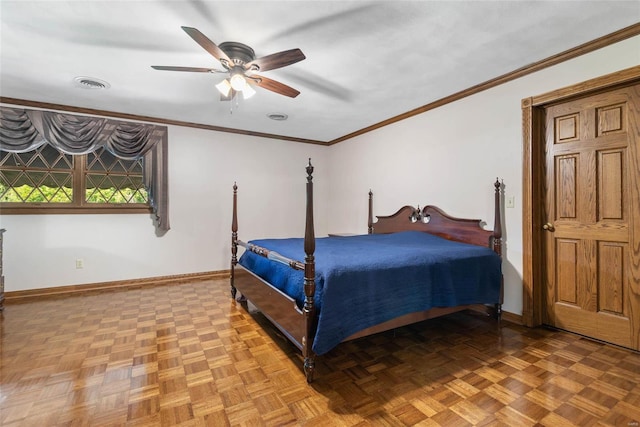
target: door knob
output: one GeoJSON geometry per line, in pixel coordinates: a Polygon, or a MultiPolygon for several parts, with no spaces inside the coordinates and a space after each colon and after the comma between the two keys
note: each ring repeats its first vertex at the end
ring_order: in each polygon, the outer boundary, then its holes
{"type": "Polygon", "coordinates": [[[542,228],[547,231],[553,232],[555,229],[552,223],[548,222],[545,224],[544,224],[542,228]]]}

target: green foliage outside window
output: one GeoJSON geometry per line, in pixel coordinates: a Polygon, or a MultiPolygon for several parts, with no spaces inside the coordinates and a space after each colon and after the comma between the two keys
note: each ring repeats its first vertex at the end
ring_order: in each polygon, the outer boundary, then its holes
{"type": "Polygon", "coordinates": [[[89,203],[148,203],[148,195],[146,190],[142,188],[121,188],[119,189],[113,187],[105,189],[86,189],[86,201],[89,203]]]}
{"type": "Polygon", "coordinates": [[[33,187],[28,185],[24,185],[17,187],[10,187],[0,182],[0,202],[28,203],[71,203],[73,198],[73,189],[66,187],[50,187],[43,185],[37,187],[33,187]]]}
{"type": "MultiPolygon", "coordinates": [[[[0,202],[17,203],[71,203],[73,200],[73,189],[66,187],[53,188],[46,186],[33,187],[25,185],[15,188],[9,187],[0,183],[0,202]]],[[[87,189],[85,201],[89,203],[114,203],[118,204],[133,203],[139,203],[144,204],[148,202],[148,195],[146,189],[134,189],[130,188],[118,189],[113,187],[106,189],[87,189]]]]}

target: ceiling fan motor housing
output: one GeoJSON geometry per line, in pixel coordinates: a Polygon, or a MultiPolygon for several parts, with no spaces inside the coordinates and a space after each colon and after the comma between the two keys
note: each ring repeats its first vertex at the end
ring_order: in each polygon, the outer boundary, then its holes
{"type": "Polygon", "coordinates": [[[254,50],[250,47],[244,44],[237,42],[224,42],[219,45],[220,49],[224,51],[227,55],[235,64],[230,64],[229,63],[230,67],[237,66],[241,66],[254,60],[255,58],[255,54],[254,50]]]}

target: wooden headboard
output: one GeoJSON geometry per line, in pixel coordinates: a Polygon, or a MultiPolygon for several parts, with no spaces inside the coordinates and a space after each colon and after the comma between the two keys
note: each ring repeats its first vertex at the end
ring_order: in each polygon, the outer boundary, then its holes
{"type": "Polygon", "coordinates": [[[497,178],[495,185],[495,197],[494,230],[485,230],[482,226],[482,221],[477,219],[469,219],[452,217],[436,206],[428,205],[421,209],[410,206],[404,206],[391,216],[376,216],[377,221],[373,223],[372,202],[373,193],[369,191],[369,225],[368,230],[369,234],[381,234],[412,230],[430,233],[447,239],[481,246],[490,247],[501,256],[501,225],[500,192],[501,184],[497,178]]]}

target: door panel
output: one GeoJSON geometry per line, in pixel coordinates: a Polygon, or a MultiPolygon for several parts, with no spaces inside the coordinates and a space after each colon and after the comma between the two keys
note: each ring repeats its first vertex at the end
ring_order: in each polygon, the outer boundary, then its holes
{"type": "Polygon", "coordinates": [[[624,288],[627,281],[625,258],[627,258],[627,244],[600,241],[598,274],[600,310],[615,315],[625,315],[625,309],[624,288]]]}
{"type": "Polygon", "coordinates": [[[638,141],[640,137],[640,85],[636,85],[555,105],[546,108],[546,143],[545,252],[546,306],[543,312],[543,323],[627,347],[640,350],[640,190],[638,141]]]}
{"type": "Polygon", "coordinates": [[[577,254],[579,241],[563,239],[556,239],[557,265],[557,301],[576,305],[578,301],[578,291],[577,287],[578,283],[577,254]]]}
{"type": "Polygon", "coordinates": [[[599,158],[598,161],[599,168],[598,173],[599,180],[598,201],[598,218],[600,221],[609,220],[624,220],[623,213],[626,209],[624,205],[625,200],[624,196],[624,184],[622,172],[626,163],[625,156],[625,150],[616,150],[612,151],[598,151],[599,158]]]}
{"type": "Polygon", "coordinates": [[[555,203],[556,207],[556,219],[577,219],[577,174],[579,158],[576,154],[571,156],[562,156],[557,159],[557,170],[558,178],[556,181],[557,190],[555,203]]]}

